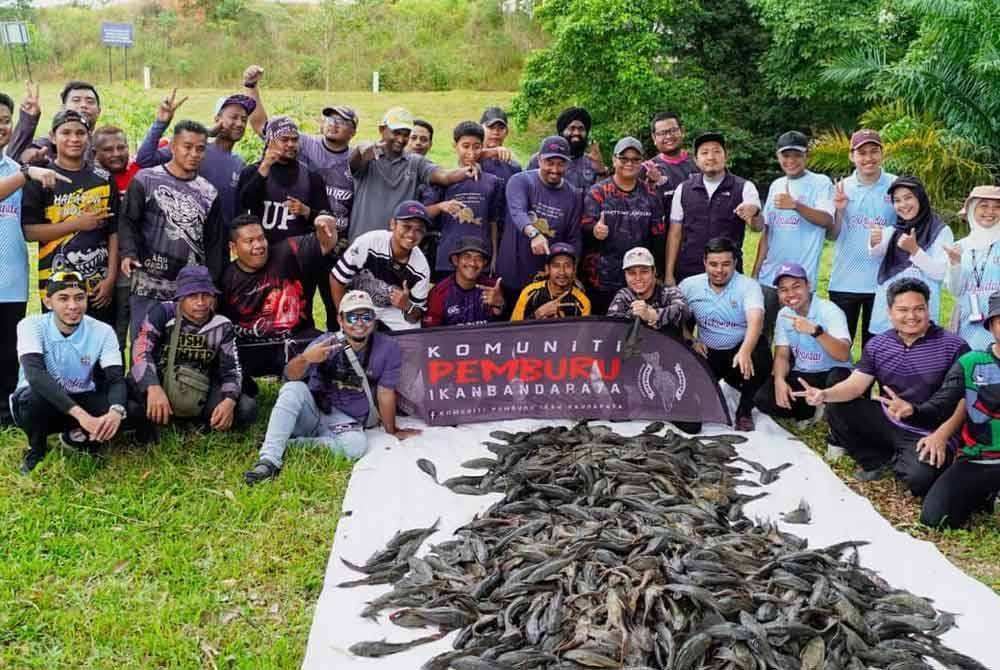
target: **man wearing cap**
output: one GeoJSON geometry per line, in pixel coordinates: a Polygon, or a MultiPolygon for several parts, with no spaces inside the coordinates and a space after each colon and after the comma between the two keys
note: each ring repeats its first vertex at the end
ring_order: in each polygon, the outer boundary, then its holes
{"type": "Polygon", "coordinates": [[[655,192],[646,182],[639,179],[642,157],[642,145],[636,138],[624,137],[615,144],[613,160],[614,174],[591,187],[585,197],[581,224],[584,246],[584,253],[581,274],[595,314],[604,314],[617,291],[626,286],[622,262],[626,251],[639,245],[648,249],[663,248],[666,231],[664,211],[655,192]]]}
{"type": "Polygon", "coordinates": [[[283,466],[283,453],[291,444],[319,444],[355,460],[364,455],[368,447],[364,429],[376,427],[380,420],[385,432],[401,440],[420,434],[420,430],[401,428],[396,423],[396,389],[401,371],[401,352],[393,337],[375,332],[376,307],[365,291],[353,290],[343,295],[339,303],[340,334],[326,333],[314,340],[303,353],[292,359],[285,368],[286,383],[282,386],[270,417],[258,461],[244,476],[246,484],[253,485],[275,477],[283,466]]]}
{"type": "Polygon", "coordinates": [[[504,302],[501,284],[502,280],[483,276],[491,257],[490,249],[480,236],[466,236],[458,239],[451,250],[450,261],[454,268],[453,274],[436,283],[430,292],[422,322],[423,327],[470,325],[477,325],[499,320],[503,312],[504,302]]]}
{"type": "Polygon", "coordinates": [[[167,164],[141,170],[132,180],[125,197],[119,222],[122,272],[133,281],[130,302],[131,331],[133,340],[149,309],[157,302],[173,299],[176,290],[175,281],[181,268],[190,264],[206,265],[214,278],[220,276],[226,260],[221,209],[216,188],[198,173],[207,145],[208,130],[197,122],[185,120],[175,124],[171,148],[172,158],[167,164]]]}
{"type": "MultiPolygon", "coordinates": [[[[7,155],[14,157],[23,164],[46,166],[55,153],[55,147],[50,137],[39,137],[32,139],[41,117],[41,109],[38,103],[38,85],[29,83],[27,96],[21,108],[17,126],[13,131],[6,149],[7,155]]],[[[101,113],[100,95],[92,84],[82,81],[69,81],[60,92],[61,110],[71,110],[79,113],[87,119],[88,126],[91,130],[97,126],[101,113]]],[[[89,144],[84,154],[86,163],[93,162],[93,146],[89,144]]]]}
{"type": "Polygon", "coordinates": [[[918,451],[917,444],[939,426],[935,417],[912,413],[912,408],[928,401],[941,386],[948,372],[959,358],[970,350],[965,340],[931,322],[928,306],[931,289],[918,278],[906,277],[894,281],[887,290],[891,329],[873,337],[865,347],[861,358],[848,378],[826,389],[816,388],[804,380],[799,381],[805,390],[793,392],[811,405],[827,404],[826,412],[834,447],[827,452],[831,458],[844,450],[859,464],[854,476],[861,481],[879,480],[892,473],[906,484],[914,496],[924,496],[940,473],[938,461],[930,461],[924,450],[918,451]],[[867,397],[868,390],[877,380],[882,396],[875,401],[867,397]]]}
{"type": "Polygon", "coordinates": [[[466,179],[477,178],[478,167],[469,167],[447,170],[440,168],[423,156],[405,150],[413,125],[412,115],[404,108],[394,107],[386,112],[379,125],[380,140],[376,142],[363,142],[351,149],[349,163],[355,182],[355,195],[349,230],[349,241],[353,242],[361,235],[370,231],[384,231],[396,207],[403,201],[416,199],[422,186],[432,184],[446,187],[466,179]]]}
{"type": "Polygon", "coordinates": [[[542,270],[552,244],[563,242],[574,248],[574,257],[580,253],[582,245],[580,223],[582,208],[582,198],[578,190],[563,178],[570,160],[568,142],[562,136],[549,136],[542,141],[538,154],[538,168],[527,170],[511,176],[506,189],[506,227],[502,236],[496,264],[497,274],[504,278],[504,295],[508,305],[514,305],[523,289],[542,270]]]}
{"type": "Polygon", "coordinates": [[[38,278],[40,290],[55,271],[77,272],[83,279],[83,286],[88,295],[90,316],[109,324],[115,324],[114,296],[119,256],[117,226],[117,217],[120,202],[118,190],[105,170],[85,162],[90,130],[88,118],[72,109],[57,112],[53,120],[51,137],[57,153],[50,167],[65,179],[58,180],[54,189],[45,189],[39,182],[30,182],[24,187],[22,222],[26,241],[38,242],[38,278]]]}
{"type": "Polygon", "coordinates": [[[817,412],[802,399],[792,395],[793,390],[802,390],[798,379],[804,379],[812,386],[819,388],[829,387],[846,378],[850,371],[851,339],[843,312],[833,303],[814,294],[805,268],[797,262],[782,263],[775,272],[775,284],[782,307],[777,316],[774,338],[774,357],[771,383],[767,383],[757,392],[754,403],[760,411],[772,416],[809,422],[817,412]]]}
{"type": "Polygon", "coordinates": [[[348,288],[363,290],[374,304],[376,317],[392,330],[418,328],[425,308],[430,286],[430,271],[428,263],[418,246],[431,220],[424,205],[408,199],[397,206],[389,223],[389,230],[371,231],[355,239],[336,263],[331,273],[330,284],[332,295],[338,305],[348,288]]]}
{"type": "Polygon", "coordinates": [[[733,241],[726,237],[710,239],[703,251],[703,273],[689,277],[681,282],[679,286],[697,323],[697,339],[691,345],[695,351],[706,357],[715,377],[741,392],[735,415],[735,428],[740,431],[754,431],[752,415],[754,397],[771,373],[772,362],[769,347],[762,336],[763,316],[763,299],[759,283],[735,270],[738,249],[733,241]]]}
{"type": "Polygon", "coordinates": [[[646,247],[638,246],[627,251],[623,258],[622,267],[627,285],[618,290],[607,309],[607,315],[613,317],[631,318],[638,317],[648,326],[677,336],[684,336],[690,339],[690,334],[685,335],[686,326],[691,314],[683,294],[678,288],[665,285],[655,277],[655,260],[652,253],[646,247]]]}
{"type": "Polygon", "coordinates": [[[515,174],[522,171],[522,167],[514,157],[512,152],[503,145],[509,133],[508,115],[501,107],[492,106],[486,108],[481,117],[480,122],[484,129],[484,146],[480,161],[482,171],[496,176],[500,179],[501,189],[505,189],[507,181],[515,174]]]}
{"type": "Polygon", "coordinates": [[[863,345],[873,337],[869,331],[879,268],[883,254],[874,255],[869,251],[872,232],[893,227],[897,217],[888,190],[896,176],[883,170],[883,145],[879,133],[873,130],[863,129],[852,134],[850,144],[850,158],[856,169],[852,174],[836,184],[834,197],[835,215],[831,237],[835,238],[833,259],[829,282],[829,298],[845,312],[849,330],[853,339],[860,319],[863,345]]]}
{"type": "MultiPolygon", "coordinates": [[[[564,178],[584,195],[598,180],[608,175],[608,168],[604,165],[599,146],[596,142],[589,142],[589,135],[592,125],[592,118],[586,109],[579,107],[571,107],[564,110],[556,120],[556,133],[568,142],[569,156],[564,178]]],[[[540,152],[532,157],[527,167],[528,170],[538,169],[541,156],[540,152]]]]}
{"type": "MultiPolygon", "coordinates": [[[[256,102],[246,95],[235,94],[220,99],[216,106],[213,129],[215,139],[207,144],[204,157],[199,168],[199,174],[209,181],[218,190],[223,219],[226,225],[236,215],[239,177],[245,166],[243,159],[234,152],[234,146],[244,137],[249,115],[255,110],[256,102]]],[[[142,169],[168,163],[172,155],[169,146],[160,147],[162,136],[171,122],[177,109],[187,100],[186,96],[177,102],[175,88],[169,96],[160,101],[154,121],[136,154],[136,162],[142,169]]]]}
{"type": "Polygon", "coordinates": [[[213,431],[222,431],[249,426],[256,419],[257,400],[242,393],[242,371],[232,322],[215,311],[218,293],[206,266],[192,265],[182,269],[177,277],[175,300],[159,303],[149,311],[132,346],[131,356],[129,412],[136,418],[144,416],[149,422],[137,421],[138,440],[146,442],[156,439],[156,426],[165,426],[174,418],[200,421],[213,431]],[[192,393],[191,388],[184,388],[180,379],[192,374],[204,381],[206,388],[196,389],[201,398],[179,398],[180,393],[192,393]]]}
{"type": "Polygon", "coordinates": [[[56,272],[47,282],[43,299],[49,312],[27,316],[17,324],[17,350],[20,366],[17,388],[11,397],[11,409],[15,423],[25,431],[29,444],[19,471],[26,475],[41,462],[48,450],[47,436],[63,431],[64,443],[90,450],[116,435],[126,414],[126,391],[122,359],[113,328],[86,315],[87,299],[82,276],[69,272],[56,272]]]}
{"type": "Polygon", "coordinates": [[[719,132],[708,132],[698,136],[694,141],[695,161],[702,174],[693,174],[676,188],[670,207],[665,280],[669,285],[675,285],[686,278],[704,272],[704,247],[711,238],[726,237],[735,244],[735,271],[743,273],[742,248],[746,226],[761,226],[759,219],[760,203],[758,191],[752,182],[730,173],[726,166],[727,157],[725,137],[719,132]]]}
{"type": "Polygon", "coordinates": [[[833,231],[833,182],[825,175],[814,173],[806,169],[808,138],[799,131],[788,131],[778,138],[776,152],[784,176],[772,181],[763,210],[764,230],[760,240],[753,274],[761,283],[765,301],[765,337],[770,338],[779,306],[776,284],[776,270],[787,262],[797,263],[806,269],[810,287],[817,287],[820,258],[825,238],[833,231]]]}
{"type": "Polygon", "coordinates": [[[565,318],[587,316],[591,315],[591,302],[576,280],[576,249],[567,243],[557,243],[552,245],[545,264],[545,277],[526,286],[521,292],[511,316],[511,322],[531,319],[565,318]]]}

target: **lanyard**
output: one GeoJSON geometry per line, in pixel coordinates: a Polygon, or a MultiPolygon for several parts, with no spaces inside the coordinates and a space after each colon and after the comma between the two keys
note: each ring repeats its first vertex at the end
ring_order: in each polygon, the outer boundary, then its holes
{"type": "Polygon", "coordinates": [[[977,291],[982,284],[985,274],[986,268],[992,253],[994,243],[991,243],[984,256],[982,264],[977,267],[977,255],[975,249],[970,250],[971,254],[972,266],[971,270],[974,287],[977,291]]]}

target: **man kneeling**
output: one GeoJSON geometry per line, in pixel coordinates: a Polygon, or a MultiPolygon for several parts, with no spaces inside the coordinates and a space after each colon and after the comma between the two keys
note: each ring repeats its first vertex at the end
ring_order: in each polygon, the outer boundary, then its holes
{"type": "Polygon", "coordinates": [[[62,442],[91,451],[98,443],[108,441],[116,435],[125,416],[126,389],[121,355],[113,327],[86,315],[87,297],[81,276],[74,272],[56,272],[49,278],[43,302],[50,312],[26,316],[17,325],[17,352],[20,364],[19,382],[10,402],[14,422],[27,434],[29,447],[19,470],[26,475],[39,464],[47,453],[47,436],[63,430],[62,442]]]}
{"type": "Polygon", "coordinates": [[[241,393],[242,376],[233,324],[229,319],[214,313],[218,293],[206,266],[186,266],[180,270],[176,282],[175,301],[155,304],[143,321],[133,345],[129,400],[130,412],[136,417],[144,416],[150,421],[139,423],[137,441],[148,442],[156,439],[156,425],[167,425],[172,418],[201,420],[213,430],[223,431],[250,425],[258,415],[256,399],[241,393]]]}
{"type": "Polygon", "coordinates": [[[311,343],[304,352],[291,360],[285,368],[286,383],[282,386],[268,423],[267,431],[255,466],[245,474],[246,484],[252,485],[276,476],[282,466],[284,450],[293,442],[318,443],[350,458],[359,458],[367,452],[367,440],[363,429],[374,427],[381,420],[386,432],[401,439],[420,434],[418,430],[397,428],[395,390],[401,370],[401,354],[398,345],[390,336],[375,332],[375,305],[365,291],[351,290],[340,299],[338,320],[342,332],[323,334],[311,343]],[[373,383],[377,388],[377,396],[372,390],[373,383]]]}

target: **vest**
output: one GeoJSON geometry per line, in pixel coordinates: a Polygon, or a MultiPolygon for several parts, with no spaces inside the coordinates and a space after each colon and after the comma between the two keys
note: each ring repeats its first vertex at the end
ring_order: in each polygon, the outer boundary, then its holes
{"type": "Polygon", "coordinates": [[[736,271],[743,272],[742,251],[746,223],[734,213],[735,208],[742,203],[745,180],[727,172],[710,200],[701,174],[692,175],[683,184],[681,199],[684,216],[682,242],[675,268],[676,281],[704,272],[704,250],[708,241],[716,237],[727,237],[736,245],[738,252],[736,256],[736,271]]]}

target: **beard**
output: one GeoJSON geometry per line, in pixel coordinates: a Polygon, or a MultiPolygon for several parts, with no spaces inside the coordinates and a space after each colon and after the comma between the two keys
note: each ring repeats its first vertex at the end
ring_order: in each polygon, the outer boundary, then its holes
{"type": "Polygon", "coordinates": [[[584,154],[586,150],[588,142],[586,138],[572,137],[574,138],[567,138],[572,158],[578,158],[584,154]]]}

